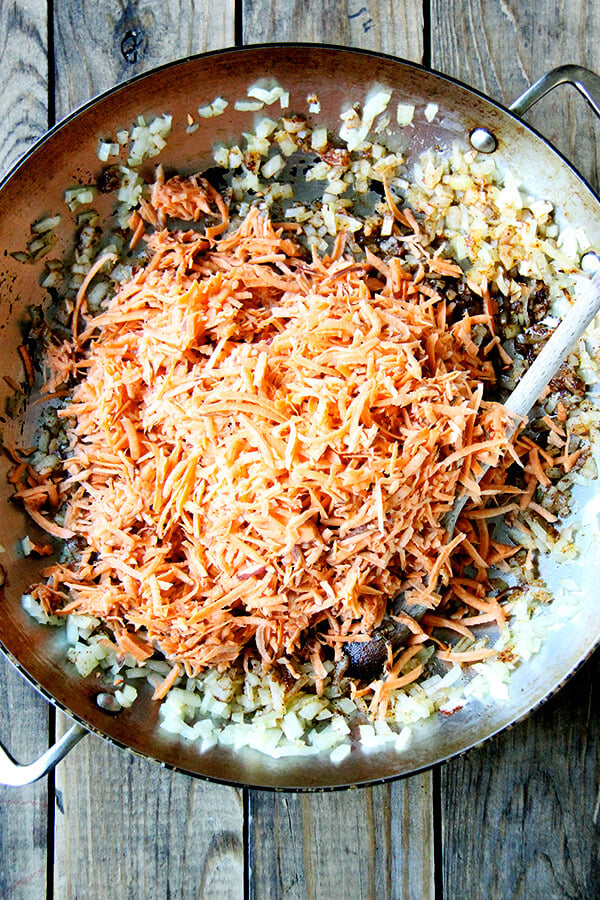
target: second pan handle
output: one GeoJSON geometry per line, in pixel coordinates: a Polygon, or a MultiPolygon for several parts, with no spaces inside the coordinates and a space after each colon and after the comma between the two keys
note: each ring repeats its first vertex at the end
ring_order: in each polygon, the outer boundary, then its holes
{"type": "Polygon", "coordinates": [[[554,88],[565,83],[573,85],[586,99],[597,116],[600,117],[600,76],[583,66],[570,64],[560,66],[551,70],[539,79],[509,106],[509,110],[520,117],[526,113],[537,101],[554,88]]]}
{"type": "Polygon", "coordinates": [[[18,764],[0,744],[0,784],[17,787],[33,783],[44,776],[55,767],[80,740],[90,732],[78,724],[74,724],[59,740],[36,760],[29,764],[18,764]]]}

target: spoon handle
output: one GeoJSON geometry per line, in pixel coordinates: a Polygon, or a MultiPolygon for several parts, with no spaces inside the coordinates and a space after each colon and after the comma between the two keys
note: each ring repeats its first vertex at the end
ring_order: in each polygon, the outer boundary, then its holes
{"type": "Polygon", "coordinates": [[[566,357],[576,344],[600,309],[600,269],[589,282],[583,285],[576,301],[570,308],[539,354],[529,368],[520,382],[507,399],[505,406],[518,417],[525,417],[529,412],[566,357]]]}
{"type": "MultiPolygon", "coordinates": [[[[507,430],[507,436],[511,436],[519,425],[519,420],[526,417],[569,353],[581,338],[587,327],[600,310],[600,269],[598,269],[591,280],[581,287],[576,302],[571,306],[558,326],[515,388],[505,402],[505,406],[515,417],[515,421],[507,430]]],[[[469,498],[467,494],[463,493],[455,499],[453,507],[444,517],[444,524],[450,540],[458,518],[469,498]]],[[[490,467],[483,465],[476,481],[480,481],[490,467]]]]}

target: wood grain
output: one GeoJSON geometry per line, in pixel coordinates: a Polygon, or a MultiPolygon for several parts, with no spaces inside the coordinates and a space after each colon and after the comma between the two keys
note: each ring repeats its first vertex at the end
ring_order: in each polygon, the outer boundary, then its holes
{"type": "MultiPolygon", "coordinates": [[[[4,174],[46,129],[48,121],[47,32],[46,4],[40,0],[0,5],[0,74],[3,88],[0,94],[0,174],[4,174]]],[[[17,900],[39,900],[46,893],[48,787],[45,781],[20,789],[0,787],[0,896],[17,900]]],[[[5,659],[0,659],[0,739],[19,762],[30,762],[48,747],[48,705],[5,659]]]]}
{"type": "Polygon", "coordinates": [[[234,0],[221,0],[214,4],[199,0],[172,0],[168,2],[112,0],[100,2],[64,2],[55,4],[54,34],[56,66],[56,99],[59,118],[95,94],[129,78],[172,60],[234,43],[234,0]]]}
{"type": "Polygon", "coordinates": [[[2,74],[2,90],[0,94],[0,172],[4,173],[46,130],[48,122],[48,72],[47,49],[47,20],[46,3],[41,0],[25,0],[21,2],[0,4],[0,70],[2,74]]]}
{"type": "MultiPolygon", "coordinates": [[[[445,900],[462,900],[468,884],[469,898],[524,898],[528,899],[600,897],[597,816],[598,751],[598,723],[593,711],[599,683],[597,656],[558,697],[527,721],[495,741],[443,768],[441,775],[441,803],[444,834],[443,893],[445,900]],[[460,812],[468,810],[467,826],[460,812]]],[[[569,62],[598,67],[596,48],[600,24],[597,4],[580,0],[536,3],[535,8],[505,0],[499,3],[470,0],[459,5],[432,0],[432,65],[506,102],[514,100],[531,82],[556,65],[569,62]]],[[[526,118],[567,155],[593,184],[598,184],[598,123],[585,102],[567,87],[543,99],[526,118]]]]}
{"type": "Polygon", "coordinates": [[[560,694],[528,720],[485,747],[442,769],[442,791],[445,833],[444,898],[455,900],[464,897],[464,884],[469,883],[469,900],[510,897],[516,900],[559,900],[563,898],[594,898],[600,896],[600,877],[598,805],[598,754],[600,727],[597,714],[600,658],[597,654],[560,694]],[[468,808],[468,828],[459,813],[468,808]]]}
{"type": "MultiPolygon", "coordinates": [[[[21,788],[0,787],[0,897],[12,900],[37,900],[45,896],[47,875],[48,805],[48,783],[45,779],[33,785],[21,788]]],[[[48,748],[48,705],[20,675],[3,659],[0,663],[2,687],[0,694],[0,739],[9,751],[19,762],[29,763],[48,748]]]]}
{"type": "Polygon", "coordinates": [[[400,2],[369,0],[328,0],[253,0],[243,0],[243,43],[254,43],[270,41],[312,41],[351,46],[389,53],[414,61],[421,61],[423,54],[423,12],[421,3],[404,0],[400,2]]]}
{"type": "Polygon", "coordinates": [[[118,749],[97,737],[91,736],[83,741],[57,769],[56,778],[57,797],[54,896],[61,899],[94,900],[101,897],[152,900],[199,897],[208,900],[236,900],[243,895],[244,869],[242,792],[222,786],[212,785],[166,770],[155,764],[118,749]]]}
{"type": "MultiPolygon", "coordinates": [[[[443,0],[431,0],[431,59],[434,67],[484,91],[495,99],[508,104],[514,100],[532,83],[552,68],[567,63],[583,64],[598,71],[598,36],[600,32],[600,5],[590,0],[539,0],[533,7],[515,0],[467,0],[461,3],[448,3],[443,0]]],[[[599,157],[600,125],[585,100],[570,87],[561,87],[539,102],[525,119],[550,140],[576,167],[583,175],[597,185],[600,179],[599,157]]]]}
{"type": "Polygon", "coordinates": [[[428,774],[386,786],[316,795],[272,794],[264,795],[250,791],[249,856],[253,862],[250,881],[250,896],[257,899],[314,900],[318,898],[340,897],[356,900],[363,898],[402,898],[406,900],[426,900],[435,896],[433,860],[432,776],[428,774]]]}

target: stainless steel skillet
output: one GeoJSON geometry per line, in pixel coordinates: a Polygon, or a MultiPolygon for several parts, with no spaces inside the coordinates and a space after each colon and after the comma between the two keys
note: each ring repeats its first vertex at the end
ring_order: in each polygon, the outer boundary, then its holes
{"type": "MultiPolygon", "coordinates": [[[[131,124],[138,114],[173,114],[174,130],[164,151],[145,166],[148,174],[158,161],[178,170],[195,171],[212,164],[211,147],[215,141],[235,138],[252,125],[252,113],[236,111],[234,105],[256,81],[274,79],[290,92],[290,110],[306,111],[306,94],[317,93],[322,108],[318,118],[337,132],[340,112],[356,101],[363,101],[375,83],[392,88],[391,111],[399,102],[416,106],[413,127],[399,131],[398,143],[412,159],[431,146],[449,148],[455,139],[467,147],[471,140],[497,157],[499,165],[511,169],[531,193],[553,201],[560,222],[584,227],[594,247],[600,247],[600,200],[563,157],[518,117],[547,90],[564,80],[575,84],[599,113],[600,79],[580,67],[565,67],[552,73],[515,102],[512,113],[483,95],[438,73],[386,56],[322,46],[282,45],[246,48],[203,55],[166,66],[115,89],[83,107],[50,132],[19,163],[0,187],[0,353],[2,373],[21,380],[20,329],[26,306],[40,298],[40,266],[20,264],[9,254],[26,246],[31,222],[60,209],[63,214],[56,251],[67,250],[73,226],[62,201],[65,187],[95,181],[102,167],[97,158],[98,141],[131,124]],[[224,115],[203,121],[193,134],[186,133],[187,113],[221,95],[230,101],[224,115]],[[428,103],[439,107],[431,122],[423,114],[428,103]]],[[[594,601],[593,565],[582,566],[576,577],[586,599],[574,620],[554,622],[542,650],[514,673],[509,701],[471,702],[451,717],[434,718],[415,728],[411,745],[404,753],[355,751],[338,766],[323,758],[272,760],[253,751],[233,752],[220,747],[201,755],[193,745],[173,739],[158,728],[157,705],[146,695],[130,709],[111,716],[97,705],[98,684],[93,676],[83,680],[63,658],[63,639],[57,631],[37,625],[21,608],[20,597],[42,565],[19,555],[16,542],[32,527],[11,502],[6,478],[7,462],[0,462],[0,543],[7,549],[0,559],[8,577],[0,603],[0,641],[6,654],[41,693],[78,722],[62,746],[31,771],[15,770],[0,756],[0,780],[17,784],[38,777],[88,730],[165,765],[222,782],[283,789],[317,789],[366,784],[410,774],[471,748],[524,716],[557,689],[594,648],[600,636],[600,609],[594,601]]],[[[5,438],[16,439],[15,426],[8,421],[2,426],[5,438]]]]}

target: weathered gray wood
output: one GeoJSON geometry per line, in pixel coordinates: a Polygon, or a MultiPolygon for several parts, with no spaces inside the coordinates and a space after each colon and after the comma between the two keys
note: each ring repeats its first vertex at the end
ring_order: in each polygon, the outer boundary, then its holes
{"type": "Polygon", "coordinates": [[[421,61],[423,53],[423,13],[422,4],[413,0],[402,0],[398,2],[370,0],[332,0],[326,3],[319,0],[243,0],[243,40],[245,44],[269,41],[313,41],[358,47],[392,54],[415,61],[421,61]]]}
{"type": "MultiPolygon", "coordinates": [[[[461,900],[467,890],[469,898],[586,898],[599,896],[597,810],[598,725],[593,703],[599,682],[597,657],[559,696],[529,720],[497,740],[443,768],[441,776],[444,840],[443,895],[448,900],[461,900]]],[[[600,16],[597,4],[576,0],[556,4],[544,1],[533,6],[518,3],[468,2],[458,5],[432,0],[432,65],[508,103],[544,72],[567,61],[596,67],[600,16]]],[[[594,184],[598,183],[597,145],[600,134],[598,123],[583,100],[566,87],[543,99],[526,118],[554,142],[594,184]]]]}
{"type": "MultiPolygon", "coordinates": [[[[356,898],[401,898],[421,900],[434,896],[432,809],[432,778],[428,773],[395,785],[330,794],[304,796],[250,792],[249,853],[252,864],[250,875],[250,896],[257,898],[285,898],[291,900],[333,897],[356,898]]],[[[351,45],[390,53],[420,61],[423,51],[423,22],[421,4],[407,2],[312,2],[275,2],[271,0],[245,0],[243,8],[243,42],[310,40],[351,45]]]]}
{"type": "Polygon", "coordinates": [[[0,69],[2,73],[2,90],[0,94],[0,173],[4,173],[46,130],[48,121],[47,25],[46,3],[41,0],[21,0],[21,2],[0,5],[0,69]]]}
{"type": "Polygon", "coordinates": [[[234,45],[234,0],[221,0],[217,3],[209,3],[204,0],[175,0],[168,2],[149,0],[133,3],[110,0],[99,2],[61,2],[54,5],[54,26],[57,111],[62,116],[92,96],[118,83],[163,63],[207,50],[234,45]]]}
{"type": "Polygon", "coordinates": [[[559,900],[563,898],[592,898],[600,896],[600,868],[598,862],[598,752],[600,732],[597,710],[600,659],[597,655],[562,692],[527,721],[459,761],[447,765],[441,772],[444,822],[444,899],[463,900],[467,884],[469,899],[559,900]]]}
{"type": "MultiPolygon", "coordinates": [[[[46,129],[48,120],[47,103],[47,56],[46,3],[41,0],[0,5],[0,73],[2,84],[0,99],[0,174],[4,174],[46,129]]],[[[36,900],[45,896],[47,867],[47,819],[48,793],[46,781],[21,789],[0,787],[0,896],[18,900],[36,900]]],[[[48,747],[48,706],[3,657],[0,661],[0,738],[19,761],[29,762],[48,747]]]]}
{"type": "Polygon", "coordinates": [[[354,900],[365,898],[402,898],[406,900],[424,900],[435,897],[433,848],[432,775],[426,774],[387,786],[316,795],[268,794],[250,793],[249,819],[251,871],[250,896],[257,899],[312,900],[319,898],[342,897],[354,900]]]}
{"type": "MultiPolygon", "coordinates": [[[[214,786],[163,770],[151,762],[138,759],[90,736],[60,765],[56,779],[63,811],[56,814],[54,889],[56,898],[154,898],[175,897],[238,898],[243,894],[243,807],[241,791],[214,786]]],[[[76,2],[55,4],[56,101],[58,119],[77,104],[124,79],[159,64],[206,49],[234,44],[233,0],[215,4],[200,2],[145,2],[126,4],[114,3],[76,2]]]]}
{"type": "MultiPolygon", "coordinates": [[[[553,67],[568,63],[582,64],[598,71],[598,36],[600,32],[600,6],[592,0],[565,0],[559,4],[548,0],[540,0],[534,6],[524,3],[489,0],[466,0],[462,3],[448,3],[443,0],[431,0],[432,65],[507,104],[516,99],[528,86],[553,67]]],[[[571,88],[566,86],[557,89],[538,103],[526,116],[526,120],[554,143],[581,172],[595,184],[599,182],[599,154],[600,126],[585,101],[571,88]]]]}
{"type": "Polygon", "coordinates": [[[56,770],[57,805],[54,897],[94,900],[101,897],[152,900],[199,897],[209,900],[236,900],[243,895],[243,811],[242,792],[222,786],[212,785],[166,770],[155,764],[118,749],[98,738],[91,736],[83,741],[56,770]]]}
{"type": "MultiPolygon", "coordinates": [[[[0,787],[0,896],[17,900],[36,900],[45,896],[47,871],[48,805],[48,786],[45,780],[27,787],[19,788],[0,787]]],[[[0,662],[0,676],[2,683],[0,694],[0,738],[11,754],[20,762],[30,762],[48,748],[48,705],[6,661],[0,662]]]]}

